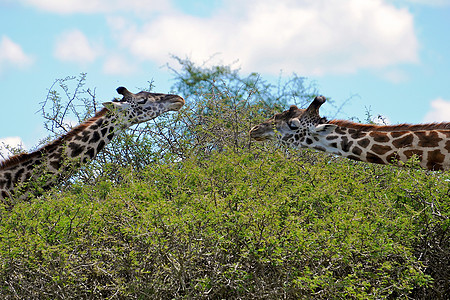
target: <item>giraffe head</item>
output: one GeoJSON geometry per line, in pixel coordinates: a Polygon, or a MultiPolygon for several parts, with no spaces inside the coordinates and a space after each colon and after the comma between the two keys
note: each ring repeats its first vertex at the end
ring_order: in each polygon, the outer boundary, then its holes
{"type": "Polygon", "coordinates": [[[120,100],[115,100],[103,103],[104,106],[110,111],[120,114],[125,120],[123,121],[131,125],[141,123],[155,118],[165,112],[170,111],[177,111],[183,106],[185,102],[183,98],[177,95],[153,93],[142,91],[136,94],[131,93],[124,87],[117,88],[117,92],[124,97],[120,100]]]}
{"type": "Polygon", "coordinates": [[[326,119],[319,116],[319,107],[326,101],[324,96],[317,96],[307,109],[300,109],[293,105],[286,111],[275,115],[266,121],[254,127],[250,131],[250,137],[256,140],[260,141],[277,138],[286,144],[303,147],[307,142],[307,138],[334,129],[335,125],[323,124],[326,123],[326,119]]]}

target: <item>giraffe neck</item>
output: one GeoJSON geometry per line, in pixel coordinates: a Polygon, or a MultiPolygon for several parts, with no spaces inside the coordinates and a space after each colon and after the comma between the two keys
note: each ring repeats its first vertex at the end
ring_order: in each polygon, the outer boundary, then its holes
{"type": "MultiPolygon", "coordinates": [[[[124,125],[117,126],[117,118],[106,109],[103,109],[94,116],[71,130],[71,131],[50,143],[31,153],[14,156],[4,162],[0,162],[0,200],[13,195],[17,186],[27,182],[31,179],[36,179],[45,174],[50,176],[45,182],[43,189],[47,189],[57,182],[65,178],[71,174],[82,164],[94,158],[113,138],[117,133],[118,130],[124,129],[124,125]]],[[[19,198],[27,198],[28,190],[28,186],[23,186],[19,198]]]]}
{"type": "Polygon", "coordinates": [[[351,159],[380,164],[389,164],[395,162],[405,162],[415,155],[419,158],[419,163],[423,168],[431,170],[450,170],[450,123],[418,125],[379,126],[371,125],[365,125],[342,121],[333,120],[325,124],[318,125],[314,131],[301,142],[298,146],[324,151],[342,156],[351,159]]]}

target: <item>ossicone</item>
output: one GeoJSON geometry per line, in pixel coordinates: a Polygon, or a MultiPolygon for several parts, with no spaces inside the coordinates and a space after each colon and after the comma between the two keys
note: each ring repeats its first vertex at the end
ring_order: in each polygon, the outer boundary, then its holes
{"type": "Polygon", "coordinates": [[[326,98],[323,96],[316,96],[313,101],[309,106],[306,111],[307,114],[313,114],[318,115],[320,106],[324,103],[326,102],[326,98]]]}
{"type": "Polygon", "coordinates": [[[290,118],[294,117],[297,113],[298,109],[299,110],[297,106],[295,105],[291,105],[289,109],[287,117],[288,116],[290,118]]]}
{"type": "Polygon", "coordinates": [[[129,97],[133,96],[133,93],[129,92],[125,87],[121,86],[116,89],[117,93],[118,93],[124,96],[125,97],[129,97]]]}
{"type": "Polygon", "coordinates": [[[314,102],[310,105],[313,105],[317,107],[317,108],[321,106],[322,104],[326,102],[326,98],[323,96],[316,96],[313,101],[314,102]]]}
{"type": "Polygon", "coordinates": [[[289,111],[293,112],[294,111],[298,110],[298,107],[295,105],[291,105],[289,111]]]}

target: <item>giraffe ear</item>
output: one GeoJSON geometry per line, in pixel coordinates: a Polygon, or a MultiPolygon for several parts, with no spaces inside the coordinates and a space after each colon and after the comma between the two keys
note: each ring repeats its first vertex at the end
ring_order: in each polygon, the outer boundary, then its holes
{"type": "Polygon", "coordinates": [[[126,102],[115,102],[109,101],[111,102],[106,102],[102,103],[104,107],[110,111],[119,110],[124,110],[130,107],[130,104],[126,102]]]}
{"type": "Polygon", "coordinates": [[[314,135],[327,135],[333,132],[338,126],[333,124],[320,124],[316,126],[315,126],[311,129],[311,133],[314,135]]]}

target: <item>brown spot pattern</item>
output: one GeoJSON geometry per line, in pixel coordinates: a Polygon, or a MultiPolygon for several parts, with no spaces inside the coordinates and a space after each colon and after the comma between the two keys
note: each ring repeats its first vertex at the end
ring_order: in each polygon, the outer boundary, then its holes
{"type": "Polygon", "coordinates": [[[343,136],[341,139],[341,148],[344,152],[348,152],[353,143],[353,141],[351,141],[349,142],[347,137],[343,136]]]}
{"type": "Polygon", "coordinates": [[[445,158],[445,155],[442,154],[440,150],[433,150],[435,151],[430,151],[428,152],[428,156],[427,158],[429,162],[439,163],[439,164],[443,162],[445,158]]]}
{"type": "Polygon", "coordinates": [[[21,154],[11,157],[4,161],[0,163],[0,170],[6,169],[11,167],[24,161],[33,159],[40,156],[42,152],[43,153],[50,153],[59,146],[75,137],[85,130],[89,126],[98,120],[107,113],[108,110],[105,108],[100,111],[96,113],[94,117],[79,125],[74,128],[66,135],[61,137],[39,149],[31,153],[25,153],[21,154]]]}
{"type": "Polygon", "coordinates": [[[362,154],[362,150],[358,147],[354,147],[352,150],[352,154],[353,153],[359,156],[362,154]]]}
{"type": "Polygon", "coordinates": [[[370,144],[370,140],[366,138],[364,139],[363,139],[357,142],[358,144],[359,145],[364,148],[365,148],[370,144]]]}
{"type": "Polygon", "coordinates": [[[428,132],[428,135],[427,132],[416,132],[415,134],[418,136],[419,140],[419,146],[422,147],[438,147],[438,144],[441,139],[436,131],[432,131],[428,132]]]}
{"type": "Polygon", "coordinates": [[[346,134],[346,129],[341,127],[337,127],[335,130],[336,133],[339,134],[346,134]]]}
{"type": "Polygon", "coordinates": [[[381,132],[373,132],[369,134],[373,139],[376,142],[384,143],[389,142],[390,138],[388,137],[387,133],[381,132]]]}
{"type": "Polygon", "coordinates": [[[348,131],[351,136],[351,138],[356,139],[358,139],[366,135],[366,133],[359,130],[353,129],[349,129],[348,131]]]}
{"type": "Polygon", "coordinates": [[[381,126],[369,124],[362,124],[344,120],[332,120],[327,123],[334,124],[341,127],[357,129],[358,130],[368,132],[375,131],[390,132],[413,131],[436,130],[450,130],[450,123],[440,123],[418,124],[417,125],[405,124],[393,125],[381,126]]]}
{"type": "Polygon", "coordinates": [[[390,146],[380,145],[378,144],[374,144],[371,149],[371,151],[375,152],[377,154],[382,155],[386,153],[392,149],[390,146]]]}
{"type": "Polygon", "coordinates": [[[427,164],[427,168],[434,171],[444,170],[443,166],[441,164],[437,164],[430,166],[430,164],[427,164]]]}
{"type": "Polygon", "coordinates": [[[406,131],[393,131],[395,132],[391,132],[391,136],[394,138],[397,138],[410,132],[406,131]]]}
{"type": "Polygon", "coordinates": [[[385,163],[383,159],[376,155],[372,153],[368,152],[366,156],[367,163],[368,162],[380,164],[384,164],[385,163]]]}
{"type": "Polygon", "coordinates": [[[361,161],[361,158],[353,155],[348,155],[347,158],[354,160],[361,161]]]}
{"type": "Polygon", "coordinates": [[[393,163],[399,160],[399,156],[397,152],[396,152],[389,154],[386,158],[387,162],[389,163],[393,163]]]}
{"type": "Polygon", "coordinates": [[[393,141],[392,143],[395,148],[400,148],[409,146],[412,144],[414,137],[412,134],[409,134],[393,141]]]}
{"type": "Polygon", "coordinates": [[[412,157],[413,155],[417,155],[419,158],[421,160],[423,156],[423,151],[421,150],[414,149],[412,150],[407,150],[402,153],[408,158],[406,159],[408,159],[412,157]]]}

